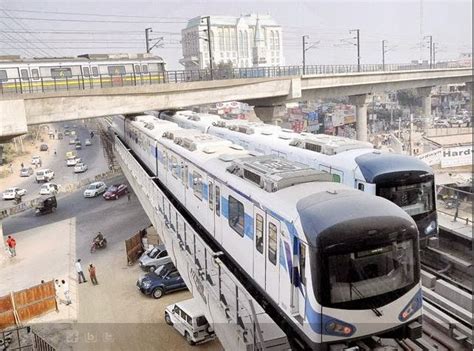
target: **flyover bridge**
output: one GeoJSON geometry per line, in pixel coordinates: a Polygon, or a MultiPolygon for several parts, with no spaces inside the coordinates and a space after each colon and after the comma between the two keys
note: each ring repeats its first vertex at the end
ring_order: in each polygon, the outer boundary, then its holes
{"type": "Polygon", "coordinates": [[[398,65],[388,66],[383,70],[381,65],[365,65],[359,66],[343,65],[341,66],[309,66],[304,69],[300,66],[243,69],[224,71],[216,71],[212,80],[208,71],[169,71],[157,76],[150,75],[148,79],[144,79],[130,76],[99,76],[99,83],[90,78],[77,77],[37,82],[11,82],[7,89],[7,82],[0,83],[3,87],[0,96],[0,142],[26,132],[28,125],[120,114],[139,113],[146,110],[158,110],[180,108],[188,106],[234,100],[247,102],[255,106],[257,115],[267,123],[275,118],[275,110],[285,102],[311,100],[326,97],[349,96],[352,104],[356,105],[358,138],[364,140],[367,136],[367,94],[389,90],[415,88],[425,97],[424,102],[426,112],[430,106],[430,93],[433,86],[447,84],[472,82],[472,67],[436,67],[432,69],[421,69],[417,66],[398,65]]]}

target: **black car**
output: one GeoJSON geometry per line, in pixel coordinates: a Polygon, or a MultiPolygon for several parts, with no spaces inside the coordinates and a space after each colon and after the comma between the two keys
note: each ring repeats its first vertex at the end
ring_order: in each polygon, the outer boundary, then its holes
{"type": "Polygon", "coordinates": [[[57,206],[57,201],[55,196],[50,196],[42,198],[41,198],[35,208],[35,213],[36,215],[40,215],[44,214],[51,213],[56,210],[57,206]]]}
{"type": "Polygon", "coordinates": [[[47,151],[48,149],[48,145],[46,144],[41,144],[40,149],[40,151],[47,151]]]}
{"type": "Polygon", "coordinates": [[[183,290],[187,288],[183,280],[175,266],[171,263],[168,263],[158,268],[155,272],[148,273],[137,281],[137,287],[144,295],[150,295],[156,299],[160,298],[165,294],[175,291],[183,290]]]}

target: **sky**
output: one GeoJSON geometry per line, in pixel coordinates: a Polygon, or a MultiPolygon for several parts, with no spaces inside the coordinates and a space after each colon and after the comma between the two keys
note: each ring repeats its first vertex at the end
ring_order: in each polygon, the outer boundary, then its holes
{"type": "Polygon", "coordinates": [[[460,52],[472,52],[472,2],[468,0],[446,0],[442,1],[426,0],[319,1],[277,0],[242,1],[238,0],[191,1],[83,0],[0,0],[0,55],[15,54],[26,57],[37,56],[73,56],[86,53],[145,52],[145,27],[153,28],[152,38],[163,37],[163,47],[154,49],[153,53],[164,58],[169,70],[182,69],[178,59],[182,58],[181,45],[181,31],[186,25],[188,19],[201,15],[226,15],[237,16],[250,13],[269,14],[282,26],[284,55],[287,65],[300,65],[302,60],[301,35],[309,35],[308,42],[315,47],[307,51],[306,64],[355,64],[357,57],[353,29],[360,29],[361,63],[382,63],[382,40],[386,40],[386,63],[404,63],[413,60],[430,58],[426,38],[419,49],[424,37],[431,34],[436,45],[436,60],[458,59],[460,52]]]}

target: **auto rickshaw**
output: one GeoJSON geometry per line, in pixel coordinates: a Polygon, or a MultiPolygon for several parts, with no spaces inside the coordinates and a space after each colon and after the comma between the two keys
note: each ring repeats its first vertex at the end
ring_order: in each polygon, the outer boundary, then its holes
{"type": "Polygon", "coordinates": [[[56,210],[57,206],[56,196],[47,196],[49,197],[42,198],[35,207],[35,215],[39,215],[51,213],[56,210]]]}

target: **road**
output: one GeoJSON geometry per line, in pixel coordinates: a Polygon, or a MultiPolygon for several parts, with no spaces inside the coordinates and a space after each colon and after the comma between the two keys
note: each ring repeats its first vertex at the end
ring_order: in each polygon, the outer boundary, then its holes
{"type": "MultiPolygon", "coordinates": [[[[106,201],[101,197],[84,199],[81,190],[58,197],[58,210],[53,214],[36,217],[31,209],[2,221],[4,235],[14,234],[18,244],[17,248],[18,256],[0,265],[0,275],[4,278],[0,282],[0,296],[13,290],[19,290],[37,284],[41,279],[68,278],[73,303],[69,306],[59,305],[59,313],[50,313],[36,321],[42,335],[48,339],[56,341],[55,345],[62,350],[74,349],[103,350],[222,350],[220,343],[216,341],[195,347],[188,346],[185,339],[172,328],[164,323],[164,310],[167,305],[192,297],[188,290],[166,295],[159,300],[142,295],[137,289],[135,284],[139,275],[143,273],[138,266],[127,266],[124,241],[139,230],[148,226],[150,222],[133,192],[130,203],[125,195],[118,200],[106,201]],[[74,262],[81,257],[84,271],[91,262],[97,267],[98,287],[89,283],[77,285],[74,262]],[[91,240],[97,231],[101,231],[107,239],[108,245],[106,249],[90,253],[91,240]]],[[[110,183],[126,182],[124,177],[116,177],[110,183]]]]}
{"type": "MultiPolygon", "coordinates": [[[[107,171],[108,167],[98,133],[93,136],[91,146],[85,146],[84,142],[86,138],[90,138],[90,132],[86,125],[78,121],[74,130],[81,141],[83,145],[81,150],[76,150],[78,155],[88,166],[88,171],[79,174],[75,174],[72,167],[66,167],[65,157],[66,151],[75,150],[74,145],[69,145],[69,137],[66,136],[56,144],[56,149],[57,155],[54,157],[54,150],[52,147],[46,152],[37,152],[36,154],[48,160],[43,163],[41,168],[47,168],[52,169],[55,173],[55,177],[51,182],[61,185],[75,182],[107,171]],[[48,152],[50,157],[46,157],[48,152]]],[[[27,190],[27,195],[23,196],[23,201],[31,200],[39,196],[39,190],[42,184],[38,184],[35,180],[35,175],[25,178],[19,177],[18,172],[13,175],[18,181],[11,182],[5,187],[16,186],[27,190]]],[[[0,209],[8,208],[14,205],[13,201],[8,201],[0,200],[0,209]]],[[[62,132],[64,131],[62,123],[50,125],[51,130],[57,129],[62,132]]],[[[44,141],[48,145],[48,138],[44,141]]],[[[90,121],[88,125],[94,125],[90,121]]],[[[0,191],[4,190],[3,185],[0,191]]],[[[34,171],[38,170],[33,167],[34,171]]],[[[25,166],[29,166],[25,162],[25,166]]]]}

